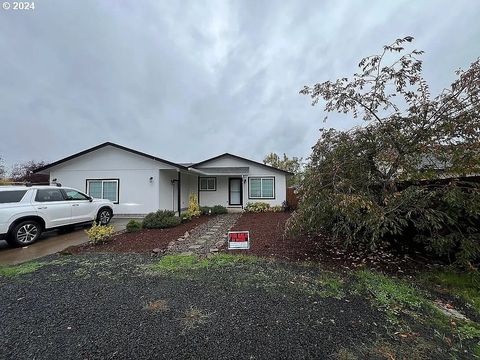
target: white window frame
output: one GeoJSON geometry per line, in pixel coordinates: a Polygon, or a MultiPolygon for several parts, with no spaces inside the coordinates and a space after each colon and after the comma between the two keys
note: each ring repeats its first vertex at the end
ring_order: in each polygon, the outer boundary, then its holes
{"type": "Polygon", "coordinates": [[[249,177],[248,180],[248,193],[249,199],[275,199],[276,192],[275,185],[275,177],[273,176],[258,176],[254,177],[249,177]],[[272,180],[273,182],[273,195],[274,196],[270,197],[263,196],[263,180],[272,180]],[[256,180],[260,180],[260,197],[255,197],[251,196],[251,181],[252,179],[256,180]]]}
{"type": "Polygon", "coordinates": [[[216,177],[199,177],[199,183],[198,188],[199,186],[199,191],[216,191],[217,189],[217,181],[216,177]],[[213,179],[214,181],[214,187],[212,188],[208,188],[208,181],[209,179],[213,179]],[[202,180],[205,179],[207,186],[207,188],[201,188],[202,180]]]}
{"type": "Polygon", "coordinates": [[[86,194],[91,197],[90,192],[90,182],[101,182],[102,184],[102,188],[101,192],[102,196],[101,198],[104,199],[103,195],[104,193],[104,182],[116,182],[116,201],[111,201],[115,204],[119,204],[119,189],[120,191],[119,183],[119,179],[86,179],[86,194]]]}

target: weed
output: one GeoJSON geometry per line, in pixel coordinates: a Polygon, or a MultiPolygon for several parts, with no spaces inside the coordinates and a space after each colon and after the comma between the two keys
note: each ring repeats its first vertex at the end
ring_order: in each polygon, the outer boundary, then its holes
{"type": "Polygon", "coordinates": [[[356,360],[358,359],[356,355],[351,352],[350,350],[343,348],[341,348],[337,353],[333,355],[334,360],[335,359],[342,360],[356,360]]]}
{"type": "Polygon", "coordinates": [[[163,299],[159,299],[157,300],[148,302],[144,307],[144,309],[149,311],[156,312],[164,312],[169,310],[169,308],[168,301],[163,299]]]}
{"type": "Polygon", "coordinates": [[[47,264],[48,263],[34,262],[27,262],[29,263],[25,263],[18,265],[12,266],[0,267],[0,276],[9,277],[14,277],[34,272],[36,271],[47,264]]]}
{"type": "Polygon", "coordinates": [[[182,334],[188,331],[199,327],[207,322],[211,315],[211,314],[206,313],[196,307],[192,306],[184,312],[184,316],[181,320],[183,329],[182,330],[182,334]]]}

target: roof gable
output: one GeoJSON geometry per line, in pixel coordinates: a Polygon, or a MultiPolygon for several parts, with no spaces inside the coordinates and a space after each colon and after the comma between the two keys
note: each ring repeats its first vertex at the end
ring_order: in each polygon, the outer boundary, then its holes
{"type": "Polygon", "coordinates": [[[151,155],[129,148],[110,142],[106,142],[101,144],[85,150],[54,162],[42,167],[36,169],[32,172],[37,173],[46,170],[52,167],[56,166],[84,155],[108,146],[123,150],[137,155],[145,157],[149,159],[167,164],[177,168],[187,170],[185,166],[151,155]]]}
{"type": "Polygon", "coordinates": [[[224,153],[224,154],[219,155],[205,160],[194,164],[190,167],[196,168],[201,167],[207,164],[208,163],[221,158],[228,157],[254,164],[265,168],[283,173],[287,175],[293,175],[293,173],[280,169],[271,166],[252,160],[228,153],[224,153]]]}

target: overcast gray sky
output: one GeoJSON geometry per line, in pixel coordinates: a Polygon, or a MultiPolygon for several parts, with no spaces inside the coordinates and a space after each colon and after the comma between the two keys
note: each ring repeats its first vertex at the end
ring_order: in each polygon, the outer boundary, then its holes
{"type": "Polygon", "coordinates": [[[322,122],[324,116],[321,107],[311,107],[309,99],[298,94],[303,85],[351,75],[362,57],[378,52],[382,46],[398,37],[409,35],[416,37],[414,48],[425,50],[424,61],[425,75],[436,91],[449,85],[455,77],[454,70],[468,65],[480,55],[480,2],[476,0],[454,1],[272,1],[140,1],[36,0],[34,11],[0,10],[0,50],[1,56],[0,87],[0,154],[8,165],[30,159],[52,161],[106,141],[110,141],[174,161],[197,161],[226,151],[259,160],[270,151],[306,157],[318,137],[318,128],[325,126],[349,128],[353,121],[346,116],[341,122],[322,122]]]}

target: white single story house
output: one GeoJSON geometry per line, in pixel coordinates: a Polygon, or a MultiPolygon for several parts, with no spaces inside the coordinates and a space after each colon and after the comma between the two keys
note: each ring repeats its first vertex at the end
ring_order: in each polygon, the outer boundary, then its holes
{"type": "Polygon", "coordinates": [[[116,214],[140,215],[161,209],[181,211],[187,208],[190,193],[198,194],[200,206],[222,205],[233,211],[242,210],[248,202],[266,202],[272,206],[281,205],[286,199],[286,179],[291,173],[264,164],[227,153],[196,163],[181,164],[166,160],[110,142],[107,142],[57,161],[35,170],[35,173],[49,174],[51,183],[57,183],[80,190],[93,197],[110,199],[115,205],[114,210],[116,214]]]}

